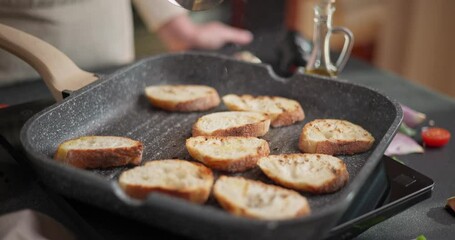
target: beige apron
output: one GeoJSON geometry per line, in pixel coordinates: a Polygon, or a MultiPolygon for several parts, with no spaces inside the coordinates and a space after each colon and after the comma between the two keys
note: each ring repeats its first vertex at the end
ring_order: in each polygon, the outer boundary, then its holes
{"type": "MultiPolygon", "coordinates": [[[[27,32],[44,40],[56,47],[66,54],[82,69],[93,69],[125,64],[134,60],[133,24],[132,19],[131,2],[127,0],[6,0],[0,0],[0,23],[8,25],[27,32]]],[[[134,0],[135,5],[149,29],[155,30],[175,15],[185,13],[183,9],[176,7],[164,0],[134,0]]],[[[37,73],[23,61],[0,49],[0,86],[29,79],[39,78],[37,73]]]]}

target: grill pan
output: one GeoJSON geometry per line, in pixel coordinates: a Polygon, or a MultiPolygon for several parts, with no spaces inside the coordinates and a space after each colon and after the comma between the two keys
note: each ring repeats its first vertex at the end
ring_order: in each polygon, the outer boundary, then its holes
{"type": "MultiPolygon", "coordinates": [[[[344,81],[299,74],[286,79],[276,76],[268,65],[241,62],[215,54],[189,52],[163,55],[142,60],[111,74],[98,76],[98,80],[74,92],[70,96],[35,115],[26,123],[21,132],[21,141],[32,166],[42,182],[62,194],[97,206],[168,230],[188,237],[201,239],[322,239],[334,225],[351,203],[353,198],[373,171],[400,124],[402,116],[401,108],[395,101],[371,89],[344,81]],[[299,134],[304,124],[316,118],[335,118],[348,120],[362,126],[373,134],[376,141],[370,151],[352,156],[341,156],[347,165],[351,181],[337,193],[319,196],[301,193],[309,199],[312,210],[311,216],[281,221],[259,221],[233,216],[220,208],[212,196],[206,205],[198,205],[157,193],[150,194],[146,200],[140,201],[131,198],[124,194],[117,184],[118,175],[129,167],[120,167],[102,170],[81,170],[52,161],[52,157],[59,143],[65,140],[86,135],[112,135],[129,137],[144,142],[144,160],[177,158],[191,160],[183,144],[191,134],[191,127],[198,117],[208,113],[227,110],[222,104],[214,110],[201,113],[170,113],[151,107],[143,93],[146,86],[152,85],[181,83],[209,85],[216,88],[221,96],[230,93],[281,96],[298,100],[307,115],[304,121],[289,127],[273,128],[264,138],[269,142],[272,154],[299,152],[297,147],[299,134]]],[[[234,174],[271,183],[257,168],[244,173],[234,174]]],[[[11,39],[3,34],[0,38],[0,45],[6,49],[5,45],[11,44],[11,39]]],[[[28,61],[46,78],[42,70],[32,59],[28,61]]],[[[93,76],[84,72],[84,76],[93,76]]]]}

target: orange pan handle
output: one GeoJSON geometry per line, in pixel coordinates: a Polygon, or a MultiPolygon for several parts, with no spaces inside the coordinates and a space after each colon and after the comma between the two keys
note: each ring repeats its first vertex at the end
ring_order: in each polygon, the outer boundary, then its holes
{"type": "Polygon", "coordinates": [[[1,48],[17,56],[29,64],[40,74],[56,101],[60,101],[63,99],[62,92],[65,90],[73,91],[85,86],[98,79],[94,74],[82,70],[62,52],[46,42],[26,33],[8,26],[0,24],[0,48],[1,48]]]}

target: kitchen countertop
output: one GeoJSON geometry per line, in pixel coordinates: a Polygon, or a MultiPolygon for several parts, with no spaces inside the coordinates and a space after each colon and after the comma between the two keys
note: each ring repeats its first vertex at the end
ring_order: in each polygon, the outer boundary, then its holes
{"type": "MultiPolygon", "coordinates": [[[[446,147],[438,149],[425,149],[425,154],[413,154],[399,157],[405,164],[433,179],[435,183],[433,194],[430,199],[425,200],[415,205],[393,217],[371,228],[359,236],[357,239],[413,239],[422,234],[428,239],[453,239],[455,235],[455,217],[444,208],[447,198],[455,195],[455,140],[452,139],[446,147]]],[[[377,69],[363,62],[352,61],[347,67],[341,77],[350,81],[372,87],[399,101],[400,102],[426,114],[428,119],[434,120],[436,126],[448,129],[451,133],[455,133],[455,100],[441,95],[396,76],[377,69]]]]}
{"type": "MultiPolygon", "coordinates": [[[[451,140],[448,145],[440,149],[426,149],[425,154],[416,154],[398,157],[407,165],[433,179],[435,183],[433,195],[428,199],[423,201],[371,228],[357,237],[356,239],[413,239],[422,234],[429,239],[452,239],[455,234],[455,217],[444,208],[447,198],[455,195],[455,140],[451,140]]],[[[434,120],[436,125],[447,129],[455,134],[455,100],[436,93],[391,74],[379,70],[363,62],[356,60],[351,60],[340,77],[349,81],[372,87],[404,104],[427,114],[428,119],[434,120]]],[[[87,226],[81,229],[94,229],[96,233],[90,232],[91,236],[102,236],[107,239],[129,239],[132,233],[136,233],[138,238],[154,235],[166,235],[166,239],[179,239],[179,236],[170,236],[166,232],[115,216],[102,210],[99,210],[73,200],[61,199],[54,204],[60,207],[71,208],[73,215],[87,220],[87,226]],[[118,218],[118,221],[110,222],[111,225],[107,226],[102,219],[118,218]]],[[[0,88],[0,103],[15,104],[51,97],[49,93],[42,82],[30,82],[8,87],[0,88]]],[[[51,203],[44,195],[42,187],[35,183],[34,179],[30,177],[29,182],[30,188],[29,192],[21,193],[30,198],[37,198],[28,200],[34,206],[45,211],[55,212],[55,206],[49,207],[44,203],[36,204],[40,201],[51,203]],[[30,191],[39,192],[35,195],[30,193],[30,191]]],[[[50,215],[58,219],[65,218],[54,213],[50,215]]],[[[51,193],[52,199],[56,199],[55,194],[51,193]]],[[[77,232],[79,228],[69,228],[77,232]]],[[[19,207],[32,207],[23,204],[19,207]]],[[[20,184],[26,184],[25,180],[20,184]]],[[[71,221],[67,221],[70,226],[71,221]]]]}

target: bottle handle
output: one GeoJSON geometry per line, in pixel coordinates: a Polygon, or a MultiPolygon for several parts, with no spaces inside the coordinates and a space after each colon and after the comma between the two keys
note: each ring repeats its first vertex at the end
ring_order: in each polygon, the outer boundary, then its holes
{"type": "MultiPolygon", "coordinates": [[[[329,44],[330,39],[330,35],[339,33],[344,35],[344,42],[342,50],[336,62],[335,66],[339,74],[344,68],[346,64],[349,59],[353,46],[354,40],[354,36],[352,32],[347,28],[343,27],[334,27],[329,30],[329,37],[325,39],[327,40],[326,44],[329,44]]],[[[329,50],[325,53],[328,60],[329,59],[331,58],[329,56],[330,54],[329,50]]],[[[325,49],[330,49],[331,48],[327,48],[325,49]]]]}

